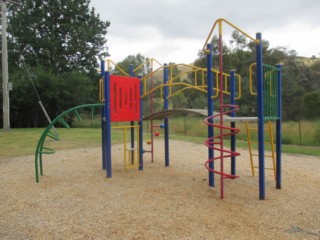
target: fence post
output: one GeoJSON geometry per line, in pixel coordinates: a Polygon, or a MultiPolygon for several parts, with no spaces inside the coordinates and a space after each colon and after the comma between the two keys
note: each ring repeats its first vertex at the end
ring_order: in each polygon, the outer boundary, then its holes
{"type": "Polygon", "coordinates": [[[299,139],[300,147],[302,145],[302,141],[301,130],[301,122],[299,118],[299,139]]]}

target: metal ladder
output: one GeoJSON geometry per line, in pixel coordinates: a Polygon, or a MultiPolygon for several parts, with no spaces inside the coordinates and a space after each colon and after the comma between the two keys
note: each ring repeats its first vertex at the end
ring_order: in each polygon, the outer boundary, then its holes
{"type": "MultiPolygon", "coordinates": [[[[264,131],[269,133],[269,137],[270,137],[269,141],[265,141],[264,144],[270,144],[271,148],[271,155],[266,155],[264,156],[272,159],[272,167],[266,167],[265,169],[269,170],[273,170],[275,179],[276,177],[276,157],[275,150],[273,133],[272,122],[270,121],[267,122],[268,126],[268,127],[264,129],[264,131]]],[[[259,166],[254,164],[253,157],[255,156],[259,156],[259,154],[254,152],[253,153],[252,144],[254,143],[258,143],[258,141],[253,141],[252,139],[251,132],[254,131],[258,132],[258,128],[253,128],[249,126],[248,122],[246,122],[245,125],[246,125],[247,137],[249,151],[251,167],[252,176],[255,176],[255,172],[254,169],[259,168],[259,166]]]]}

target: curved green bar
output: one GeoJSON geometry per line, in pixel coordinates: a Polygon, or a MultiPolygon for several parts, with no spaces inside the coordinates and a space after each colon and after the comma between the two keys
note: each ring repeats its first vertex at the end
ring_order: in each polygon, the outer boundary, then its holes
{"type": "Polygon", "coordinates": [[[54,119],[51,122],[44,131],[41,136],[38,142],[35,155],[35,168],[36,182],[39,183],[39,168],[40,170],[40,175],[43,175],[42,158],[42,154],[52,154],[55,152],[53,149],[47,148],[43,146],[45,140],[47,136],[56,140],[59,140],[59,137],[55,134],[50,131],[58,121],[59,123],[68,128],[70,127],[68,125],[63,118],[66,115],[72,112],[76,114],[77,118],[80,119],[80,118],[79,114],[77,110],[79,109],[86,108],[100,108],[104,106],[104,103],[97,103],[95,104],[88,104],[80,105],[78,106],[65,111],[59,115],[54,119]]]}

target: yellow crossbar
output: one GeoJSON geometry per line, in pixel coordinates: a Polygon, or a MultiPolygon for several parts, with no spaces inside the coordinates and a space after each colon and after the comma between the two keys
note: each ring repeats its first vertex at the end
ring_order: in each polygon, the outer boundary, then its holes
{"type": "Polygon", "coordinates": [[[208,43],[209,42],[213,32],[217,25],[218,25],[219,29],[219,34],[221,37],[222,33],[222,23],[225,22],[225,23],[233,28],[256,43],[256,44],[260,44],[260,41],[251,36],[245,32],[244,31],[233,24],[225,19],[221,18],[219,19],[217,19],[213,25],[205,42],[203,47],[203,51],[206,51],[206,47],[208,43]]]}
{"type": "Polygon", "coordinates": [[[110,59],[106,59],[105,61],[107,65],[107,69],[106,67],[107,71],[109,71],[110,73],[111,69],[111,64],[116,68],[122,73],[126,76],[129,76],[129,74],[124,71],[119,65],[115,63],[110,59]]]}
{"type": "Polygon", "coordinates": [[[147,66],[150,65],[151,67],[152,68],[153,68],[153,64],[156,63],[161,67],[163,67],[163,64],[162,64],[157,60],[153,58],[147,58],[147,60],[143,63],[134,69],[133,72],[136,72],[143,67],[147,65],[147,66]]]}

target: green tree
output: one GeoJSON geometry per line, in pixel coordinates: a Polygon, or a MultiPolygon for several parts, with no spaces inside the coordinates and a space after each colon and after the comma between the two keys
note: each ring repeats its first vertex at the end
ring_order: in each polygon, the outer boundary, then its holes
{"type": "MultiPolygon", "coordinates": [[[[136,76],[140,75],[144,75],[148,73],[150,69],[149,70],[148,60],[147,58],[139,53],[134,56],[135,55],[130,55],[126,57],[123,61],[117,63],[117,66],[121,68],[125,73],[129,74],[130,68],[130,66],[132,66],[134,70],[135,69],[140,66],[146,63],[145,65],[138,70],[135,74],[136,76]]],[[[112,74],[117,75],[124,75],[124,74],[119,68],[115,67],[111,72],[112,74]]]]}
{"type": "Polygon", "coordinates": [[[320,107],[319,109],[320,103],[320,90],[316,91],[315,91],[307,93],[303,96],[304,110],[305,108],[306,117],[309,119],[320,119],[320,107]]]}
{"type": "Polygon", "coordinates": [[[10,36],[10,62],[12,66],[20,66],[23,60],[32,67],[40,65],[47,69],[52,69],[53,73],[70,72],[74,70],[81,70],[94,76],[97,65],[97,60],[106,56],[106,41],[105,36],[110,23],[101,21],[93,8],[89,10],[89,1],[83,0],[67,0],[63,1],[59,0],[22,0],[22,7],[18,7],[14,14],[11,13],[8,18],[8,32],[10,36]]]}
{"type": "Polygon", "coordinates": [[[311,85],[311,89],[315,90],[316,89],[320,90],[320,63],[319,59],[316,63],[310,66],[310,73],[311,85]]]}
{"type": "Polygon", "coordinates": [[[53,118],[62,111],[74,106],[85,103],[97,102],[97,96],[98,76],[96,70],[98,63],[97,59],[107,56],[105,36],[110,23],[100,20],[94,9],[89,9],[89,1],[83,0],[64,0],[22,0],[22,7],[12,6],[8,14],[8,33],[9,75],[14,87],[11,93],[11,127],[25,127],[44,126],[48,124],[38,104],[38,99],[29,78],[31,78],[49,115],[53,118]]]}
{"type": "Polygon", "coordinates": [[[235,30],[232,33],[231,39],[230,42],[231,45],[236,45],[232,47],[238,50],[242,50],[246,48],[247,48],[248,40],[248,38],[241,33],[235,30]]]}
{"type": "MultiPolygon", "coordinates": [[[[64,73],[57,75],[38,66],[38,67],[32,69],[31,74],[38,93],[41,97],[44,106],[52,118],[53,118],[65,110],[78,105],[90,102],[97,102],[96,97],[93,97],[93,93],[97,91],[89,76],[76,71],[69,73],[64,73]]],[[[47,125],[47,120],[40,107],[37,96],[26,74],[20,71],[17,71],[11,74],[11,79],[14,83],[14,91],[11,92],[11,125],[15,127],[39,127],[47,125]]],[[[70,124],[72,119],[66,119],[70,124]]]]}

